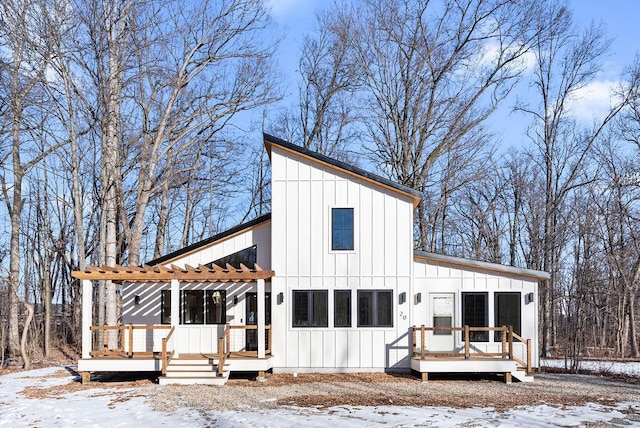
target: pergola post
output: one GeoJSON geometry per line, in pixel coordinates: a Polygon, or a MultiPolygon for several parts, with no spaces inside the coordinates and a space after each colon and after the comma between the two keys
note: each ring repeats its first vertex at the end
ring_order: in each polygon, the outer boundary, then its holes
{"type": "Polygon", "coordinates": [[[92,317],[92,303],[93,291],[92,280],[81,279],[82,287],[82,323],[81,327],[82,337],[82,358],[87,359],[91,357],[92,339],[91,329],[92,317]]]}
{"type": "Polygon", "coordinates": [[[174,358],[179,357],[179,351],[178,347],[179,339],[179,332],[180,310],[179,287],[179,283],[178,279],[170,279],[171,295],[171,325],[174,329],[173,337],[174,345],[174,358]]]}
{"type": "Polygon", "coordinates": [[[257,279],[257,310],[258,314],[257,325],[257,346],[258,358],[265,358],[265,279],[257,279]]]}

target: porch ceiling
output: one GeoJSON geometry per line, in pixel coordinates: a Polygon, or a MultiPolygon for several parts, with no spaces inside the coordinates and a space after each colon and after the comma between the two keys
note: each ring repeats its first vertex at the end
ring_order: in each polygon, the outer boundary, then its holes
{"type": "Polygon", "coordinates": [[[269,279],[276,274],[271,270],[264,270],[256,264],[250,269],[241,263],[239,269],[228,264],[224,268],[214,264],[210,268],[202,265],[195,267],[187,265],[183,268],[175,265],[167,267],[161,265],[151,266],[146,265],[140,266],[87,266],[83,271],[73,271],[72,276],[77,279],[96,280],[110,280],[116,282],[148,282],[169,281],[173,279],[188,282],[249,282],[261,279],[269,279]]]}

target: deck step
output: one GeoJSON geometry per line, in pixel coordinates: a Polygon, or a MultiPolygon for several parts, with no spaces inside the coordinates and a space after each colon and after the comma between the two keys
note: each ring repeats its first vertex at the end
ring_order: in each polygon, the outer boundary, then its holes
{"type": "Polygon", "coordinates": [[[222,376],[208,377],[171,377],[161,376],[159,379],[159,385],[192,385],[196,384],[215,385],[225,385],[227,381],[229,376],[229,371],[224,372],[222,376]]]}

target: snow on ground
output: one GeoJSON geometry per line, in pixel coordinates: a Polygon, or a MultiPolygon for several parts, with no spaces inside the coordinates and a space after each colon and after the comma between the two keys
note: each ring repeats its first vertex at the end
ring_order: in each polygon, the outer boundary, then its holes
{"type": "MultiPolygon", "coordinates": [[[[313,408],[282,407],[272,410],[253,409],[245,406],[235,411],[211,411],[183,408],[171,413],[152,410],[146,401],[143,388],[125,388],[86,387],[77,392],[61,392],[57,398],[27,398],[20,392],[29,387],[46,388],[65,385],[77,379],[71,373],[67,376],[60,376],[61,368],[48,368],[0,376],[0,427],[66,427],[70,426],[119,427],[144,425],[153,426],[204,426],[233,427],[240,426],[263,427],[324,427],[330,425],[334,428],[360,426],[432,426],[436,427],[477,426],[511,427],[522,426],[532,427],[581,426],[598,422],[640,427],[640,421],[625,419],[624,409],[633,408],[636,414],[640,409],[640,396],[637,402],[618,403],[615,407],[593,404],[560,408],[543,405],[531,406],[520,406],[503,413],[496,412],[490,408],[457,409],[438,407],[408,407],[392,406],[364,407],[340,406],[321,410],[313,408]]],[[[219,390],[211,389],[214,394],[219,390]]]]}
{"type": "MultiPolygon", "coordinates": [[[[590,371],[594,373],[626,374],[631,376],[640,377],[640,362],[620,362],[600,360],[582,360],[580,363],[580,369],[590,371]]],[[[540,364],[542,370],[546,367],[555,368],[566,368],[564,359],[541,359],[540,364]]],[[[570,360],[566,363],[570,365],[570,360]]]]}

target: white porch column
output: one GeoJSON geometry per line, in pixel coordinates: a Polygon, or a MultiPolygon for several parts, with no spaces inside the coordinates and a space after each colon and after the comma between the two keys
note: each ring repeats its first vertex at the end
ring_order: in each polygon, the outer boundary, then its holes
{"type": "Polygon", "coordinates": [[[91,280],[83,279],[82,282],[82,325],[81,329],[82,333],[82,359],[90,358],[92,343],[91,325],[92,321],[92,308],[93,286],[91,280]]]}
{"type": "Polygon", "coordinates": [[[179,285],[179,281],[176,279],[172,279],[170,283],[171,285],[171,326],[174,327],[173,339],[174,347],[174,358],[179,357],[179,332],[180,310],[179,285]]]}
{"type": "Polygon", "coordinates": [[[257,310],[258,314],[257,327],[257,346],[258,358],[265,358],[265,279],[257,279],[257,310]]]}

